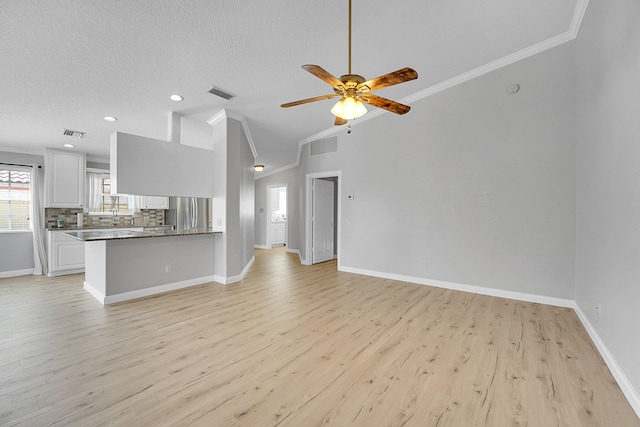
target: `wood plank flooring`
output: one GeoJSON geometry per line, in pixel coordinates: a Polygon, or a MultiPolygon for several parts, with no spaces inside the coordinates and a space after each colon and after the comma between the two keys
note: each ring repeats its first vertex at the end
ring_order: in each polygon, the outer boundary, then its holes
{"type": "Polygon", "coordinates": [[[300,266],[296,255],[278,249],[256,251],[256,262],[242,283],[227,285],[213,283],[102,308],[82,287],[83,274],[54,278],[28,276],[0,280],[0,425],[157,426],[457,426],[640,426],[639,421],[572,310],[338,272],[334,261],[314,266],[300,266]]]}

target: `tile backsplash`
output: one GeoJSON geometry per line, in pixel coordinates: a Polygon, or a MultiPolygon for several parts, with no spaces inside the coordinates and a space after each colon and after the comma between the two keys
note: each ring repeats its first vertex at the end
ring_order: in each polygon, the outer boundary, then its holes
{"type": "MultiPolygon", "coordinates": [[[[115,222],[117,226],[126,226],[131,225],[131,219],[134,218],[135,226],[153,226],[164,225],[164,217],[165,211],[161,209],[144,209],[131,216],[116,216],[115,222]]],[[[45,208],[45,228],[56,228],[58,219],[63,220],[65,227],[75,227],[77,224],[77,214],[84,211],[81,209],[45,208]]],[[[106,216],[90,215],[83,213],[83,228],[111,226],[113,219],[111,215],[106,216]]]]}

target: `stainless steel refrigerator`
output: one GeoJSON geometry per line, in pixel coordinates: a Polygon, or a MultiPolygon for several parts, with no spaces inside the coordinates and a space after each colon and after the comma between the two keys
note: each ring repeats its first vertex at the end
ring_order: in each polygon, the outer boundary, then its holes
{"type": "Polygon", "coordinates": [[[211,228],[212,224],[211,217],[212,217],[211,204],[212,200],[207,198],[177,197],[170,197],[169,202],[169,209],[165,214],[165,224],[174,225],[176,230],[182,231],[186,230],[211,228]]]}

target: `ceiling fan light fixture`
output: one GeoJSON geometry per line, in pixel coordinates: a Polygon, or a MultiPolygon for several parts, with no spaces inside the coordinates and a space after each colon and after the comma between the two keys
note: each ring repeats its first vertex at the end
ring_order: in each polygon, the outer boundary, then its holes
{"type": "Polygon", "coordinates": [[[351,41],[352,25],[352,0],[348,0],[349,6],[348,20],[349,24],[348,33],[348,74],[342,75],[339,79],[318,65],[310,64],[304,64],[302,68],[330,85],[333,89],[334,93],[281,104],[281,108],[286,108],[337,97],[342,97],[333,107],[330,112],[336,116],[334,126],[340,126],[346,124],[350,120],[363,116],[368,112],[364,103],[401,115],[410,111],[410,107],[406,105],[369,93],[383,88],[417,79],[418,75],[416,71],[408,67],[403,68],[369,80],[358,74],[352,74],[351,67],[351,57],[352,45],[351,41]]]}
{"type": "Polygon", "coordinates": [[[340,118],[346,120],[350,120],[358,118],[366,114],[367,110],[363,103],[355,98],[350,96],[346,96],[337,102],[331,110],[331,113],[340,118]]]}

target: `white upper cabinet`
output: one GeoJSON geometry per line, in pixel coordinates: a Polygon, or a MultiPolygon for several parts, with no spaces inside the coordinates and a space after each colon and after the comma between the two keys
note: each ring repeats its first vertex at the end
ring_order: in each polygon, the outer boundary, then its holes
{"type": "Polygon", "coordinates": [[[142,196],[141,207],[143,209],[169,209],[169,198],[160,196],[142,196]]]}
{"type": "Polygon", "coordinates": [[[84,191],[86,168],[86,155],[83,153],[79,153],[62,150],[52,149],[46,149],[45,156],[45,207],[56,208],[82,208],[84,204],[84,191]]]}

